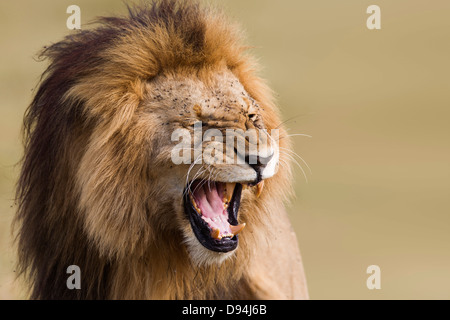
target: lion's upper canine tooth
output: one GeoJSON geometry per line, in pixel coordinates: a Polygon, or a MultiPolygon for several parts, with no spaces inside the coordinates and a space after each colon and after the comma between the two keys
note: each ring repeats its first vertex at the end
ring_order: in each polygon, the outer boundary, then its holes
{"type": "Polygon", "coordinates": [[[264,180],[260,182],[256,185],[257,189],[256,192],[256,196],[259,198],[262,193],[262,192],[264,188],[264,180]]]}
{"type": "Polygon", "coordinates": [[[230,225],[230,229],[232,233],[234,236],[239,234],[244,229],[246,225],[246,223],[244,223],[236,226],[230,225]]]}
{"type": "Polygon", "coordinates": [[[225,192],[224,190],[225,198],[226,202],[230,202],[232,198],[234,191],[234,189],[236,185],[235,183],[226,183],[225,186],[225,192]]]}

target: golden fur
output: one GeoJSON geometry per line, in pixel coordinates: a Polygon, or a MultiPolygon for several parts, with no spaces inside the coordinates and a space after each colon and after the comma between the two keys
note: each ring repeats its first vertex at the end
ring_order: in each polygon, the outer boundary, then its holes
{"type": "MultiPolygon", "coordinates": [[[[280,147],[290,148],[270,91],[263,81],[255,75],[256,65],[246,52],[247,48],[241,42],[239,30],[217,11],[199,6],[196,2],[166,0],[130,9],[127,17],[101,18],[96,29],[80,31],[45,49],[42,55],[51,61],[25,118],[25,155],[17,195],[20,204],[17,216],[20,273],[29,277],[32,299],[290,299],[307,298],[306,285],[296,239],[283,206],[291,192],[291,174],[288,165],[282,165],[274,177],[266,180],[263,194],[258,199],[251,188],[243,192],[239,220],[248,223],[235,252],[225,255],[201,249],[193,237],[190,225],[183,212],[182,195],[189,166],[176,166],[170,161],[171,133],[175,128],[189,128],[194,121],[201,120],[216,128],[248,128],[248,110],[256,107],[267,129],[279,128],[281,132],[280,147]],[[68,290],[66,268],[76,264],[81,268],[82,290],[68,290]]],[[[219,177],[238,180],[237,167],[215,168],[219,177]]],[[[282,164],[290,162],[281,155],[282,164]]]]}

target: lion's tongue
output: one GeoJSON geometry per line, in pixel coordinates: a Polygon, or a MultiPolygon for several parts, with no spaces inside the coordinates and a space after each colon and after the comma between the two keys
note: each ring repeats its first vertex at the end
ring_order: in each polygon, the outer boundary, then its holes
{"type": "Polygon", "coordinates": [[[231,198],[225,194],[230,194],[230,191],[226,192],[227,186],[229,190],[230,188],[229,184],[214,182],[205,182],[192,187],[194,191],[193,196],[197,206],[200,210],[203,220],[207,222],[212,231],[211,236],[216,239],[221,239],[224,237],[234,237],[228,220],[227,203],[231,198]]]}

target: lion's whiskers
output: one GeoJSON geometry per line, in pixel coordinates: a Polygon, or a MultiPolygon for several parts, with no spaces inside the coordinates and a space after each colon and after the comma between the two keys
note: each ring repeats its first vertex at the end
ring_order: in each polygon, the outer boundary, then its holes
{"type": "Polygon", "coordinates": [[[299,158],[306,166],[308,169],[311,175],[312,173],[312,171],[310,167],[306,161],[298,154],[294,151],[290,149],[282,147],[279,148],[285,151],[283,152],[286,152],[293,156],[295,156],[299,158]]]}
{"type": "MultiPolygon", "coordinates": [[[[282,150],[280,150],[280,154],[284,154],[285,155],[297,165],[300,169],[301,170],[306,181],[308,184],[308,179],[305,171],[298,161],[291,155],[287,152],[282,150]]],[[[281,159],[280,160],[281,162],[281,159]]]]}

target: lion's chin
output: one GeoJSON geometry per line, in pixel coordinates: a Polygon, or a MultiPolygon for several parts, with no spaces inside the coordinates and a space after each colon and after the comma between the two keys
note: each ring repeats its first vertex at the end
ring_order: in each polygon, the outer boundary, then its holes
{"type": "Polygon", "coordinates": [[[232,258],[236,252],[235,250],[227,252],[216,252],[208,249],[203,246],[198,240],[195,235],[191,231],[191,234],[186,236],[184,242],[188,250],[190,257],[192,261],[195,265],[200,266],[220,265],[228,259],[232,258]]]}

